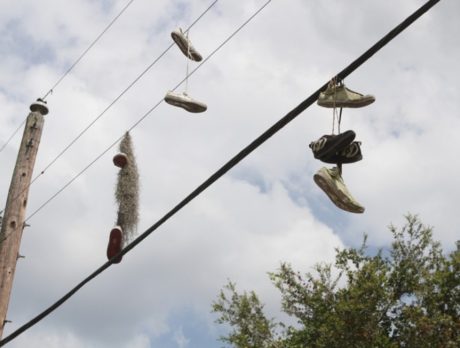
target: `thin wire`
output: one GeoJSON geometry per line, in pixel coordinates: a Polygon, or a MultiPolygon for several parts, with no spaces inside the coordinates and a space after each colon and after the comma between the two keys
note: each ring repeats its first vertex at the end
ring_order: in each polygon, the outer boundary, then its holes
{"type": "MultiPolygon", "coordinates": [[[[82,54],[78,58],[65,72],[41,99],[45,101],[48,95],[51,94],[62,81],[73,69],[81,60],[88,52],[111,27],[126,10],[130,6],[134,0],[130,0],[127,4],[119,13],[108,25],[96,38],[82,54]]],[[[0,150],[1,153],[4,149],[16,134],[19,130],[25,123],[27,119],[24,119],[20,126],[16,129],[5,143],[0,150]]]]}
{"type": "MultiPolygon", "coordinates": [[[[174,91],[185,82],[191,76],[216,53],[226,44],[245,26],[259,13],[273,0],[269,0],[241,25],[215,49],[194,69],[183,79],[173,88],[170,90],[174,91]]],[[[27,222],[35,215],[40,211],[62,192],[73,182],[94,164],[98,160],[121,140],[125,133],[124,131],[123,134],[81,171],[60,189],[41,205],[30,215],[26,218],[25,222],[27,222]]],[[[148,116],[165,100],[162,98],[128,129],[128,132],[132,131],[135,128],[148,116]]],[[[2,241],[10,236],[6,235],[2,241]]]]}
{"type": "MultiPolygon", "coordinates": [[[[77,140],[81,138],[104,114],[130,89],[161,59],[174,45],[174,41],[149,65],[143,70],[141,74],[136,77],[106,108],[94,119],[62,150],[32,181],[31,184],[37,180],[39,176],[43,175],[55,162],[77,142],[77,140]]],[[[218,2],[218,0],[215,0],[188,28],[187,31],[191,28],[218,2]]]]}
{"type": "MultiPolygon", "coordinates": [[[[192,192],[170,211],[111,259],[101,266],[55,303],[37,316],[0,341],[0,346],[4,345],[43,319],[59,307],[85,285],[112,265],[114,260],[121,256],[125,255],[170,218],[242,160],[271,137],[299,115],[317,100],[319,95],[327,86],[327,82],[312,94],[246,147],[212,175],[192,192]]],[[[338,74],[337,77],[343,79],[353,72],[378,51],[411,24],[432,7],[441,0],[430,0],[421,7],[399,25],[391,31],[338,74]]]]}
{"type": "MultiPolygon", "coordinates": [[[[31,181],[13,200],[19,198],[24,191],[28,190],[35,181],[44,174],[78,139],[93,125],[136,83],[155,65],[169,50],[170,48],[174,46],[174,41],[139,75],[130,84],[123,92],[119,95],[82,131],[38,174],[31,181]]],[[[121,137],[92,162],[66,184],[57,192],[44,203],[36,210],[40,210],[45,206],[66,188],[77,178],[97,161],[104,154],[114,146],[121,138],[121,137]]],[[[220,0],[215,0],[195,20],[186,30],[186,33],[190,29],[220,0]]],[[[161,103],[160,101],[153,107],[129,130],[131,130],[161,103]]],[[[10,235],[17,230],[14,230],[0,240],[0,243],[7,239],[10,235]]],[[[172,90],[175,90],[186,79],[184,79],[172,90]]],[[[35,211],[28,219],[29,219],[39,211],[35,211]]],[[[191,73],[187,77],[192,75],[191,73]]]]}
{"type": "Polygon", "coordinates": [[[11,135],[1,148],[0,151],[1,152],[3,151],[16,134],[22,127],[26,122],[26,117],[23,121],[11,135]]]}
{"type": "Polygon", "coordinates": [[[134,1],[135,0],[130,0],[125,6],[118,14],[108,25],[96,38],[88,47],[78,58],[65,72],[49,90],[42,99],[45,100],[49,94],[53,93],[55,89],[62,81],[73,69],[88,52],[99,40],[112,26],[127,9],[134,1]]]}

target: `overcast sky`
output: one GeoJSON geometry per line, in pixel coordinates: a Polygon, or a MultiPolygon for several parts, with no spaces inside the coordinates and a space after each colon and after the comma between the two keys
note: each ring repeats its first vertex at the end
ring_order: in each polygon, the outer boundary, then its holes
{"type": "MultiPolygon", "coordinates": [[[[392,239],[387,226],[402,224],[405,213],[418,214],[425,223],[434,227],[434,236],[449,251],[460,236],[458,212],[460,127],[459,70],[460,1],[443,0],[344,81],[350,89],[376,96],[376,102],[366,108],[343,110],[342,130],[353,129],[362,143],[363,161],[345,166],[343,178],[352,194],[367,210],[358,216],[337,209],[311,179],[324,164],[314,159],[307,143],[331,132],[332,110],[313,105],[123,258],[84,288],[52,314],[8,345],[15,348],[150,347],[175,348],[222,347],[217,338],[226,331],[213,322],[217,317],[209,311],[219,291],[229,278],[242,290],[256,290],[271,317],[280,314],[279,296],[266,275],[285,261],[305,273],[316,263],[333,261],[336,248],[359,245],[365,232],[372,248],[387,248],[392,239]]],[[[274,0],[251,22],[210,59],[189,79],[189,95],[209,105],[206,113],[195,115],[163,103],[132,131],[141,182],[139,233],[143,232],[224,163],[423,4],[423,0],[274,0]]],[[[118,170],[112,165],[114,147],[33,217],[24,233],[20,253],[27,257],[18,261],[5,336],[43,310],[106,261],[107,238],[117,215],[113,191],[118,170]]],[[[48,97],[49,108],[35,169],[37,175],[149,65],[172,43],[170,32],[177,27],[187,28],[213,1],[135,0],[122,16],[48,97]]],[[[128,1],[124,0],[4,0],[0,1],[0,147],[27,115],[30,103],[46,93],[128,1]]],[[[185,77],[186,60],[178,48],[174,47],[31,186],[27,215],[30,215],[116,140],[185,77]]],[[[190,36],[195,47],[205,58],[267,0],[221,0],[191,29],[190,36]]],[[[0,205],[4,205],[20,140],[19,133],[0,154],[0,205]]]]}

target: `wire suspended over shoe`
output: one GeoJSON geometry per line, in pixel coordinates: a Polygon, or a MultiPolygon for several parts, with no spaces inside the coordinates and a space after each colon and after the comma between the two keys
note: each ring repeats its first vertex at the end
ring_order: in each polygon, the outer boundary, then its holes
{"type": "Polygon", "coordinates": [[[174,41],[183,53],[185,56],[194,61],[199,62],[203,59],[200,53],[195,49],[191,43],[191,41],[183,33],[181,28],[178,28],[171,33],[171,36],[174,41]]]}
{"type": "Polygon", "coordinates": [[[184,92],[180,93],[176,93],[170,90],[166,95],[164,99],[168,104],[175,106],[180,107],[190,112],[195,113],[199,113],[203,112],[207,110],[207,106],[203,103],[196,100],[190,97],[184,92]]]}

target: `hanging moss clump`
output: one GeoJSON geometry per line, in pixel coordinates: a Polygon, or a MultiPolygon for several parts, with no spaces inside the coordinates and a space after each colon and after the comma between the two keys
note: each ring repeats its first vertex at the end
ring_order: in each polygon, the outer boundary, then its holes
{"type": "Polygon", "coordinates": [[[134,154],[132,140],[128,131],[125,135],[120,143],[119,150],[126,155],[128,160],[126,165],[119,170],[115,194],[115,196],[118,206],[117,220],[116,224],[122,228],[124,244],[129,242],[133,238],[137,231],[137,227],[139,216],[139,177],[138,170],[134,154]]]}

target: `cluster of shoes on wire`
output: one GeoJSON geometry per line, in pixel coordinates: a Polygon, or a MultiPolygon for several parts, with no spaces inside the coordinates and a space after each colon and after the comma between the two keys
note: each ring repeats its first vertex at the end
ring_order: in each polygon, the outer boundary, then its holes
{"type": "Polygon", "coordinates": [[[363,95],[346,88],[343,82],[333,79],[328,85],[326,90],[320,93],[317,103],[320,106],[333,109],[333,123],[331,135],[324,135],[317,140],[309,144],[315,158],[323,162],[336,165],[330,169],[323,166],[314,176],[314,181],[326,194],[335,205],[341,209],[354,213],[363,213],[365,208],[355,200],[348,190],[342,178],[342,164],[354,163],[362,160],[361,142],[355,141],[356,133],[352,130],[348,130],[342,133],[340,131],[340,126],[343,108],[358,108],[366,106],[374,102],[375,98],[370,95],[363,95]],[[338,134],[334,134],[336,120],[338,134]]]}
{"type": "MultiPolygon", "coordinates": [[[[127,132],[120,144],[120,152],[115,155],[113,159],[114,164],[119,170],[115,196],[118,206],[116,224],[112,229],[109,236],[109,242],[107,248],[107,258],[114,263],[120,263],[123,257],[119,254],[125,245],[133,238],[137,228],[138,218],[139,185],[138,180],[139,177],[130,134],[127,132]]],[[[194,99],[187,95],[189,62],[191,60],[197,62],[202,61],[202,57],[191,43],[188,37],[188,32],[184,33],[180,28],[172,31],[171,36],[175,42],[187,59],[187,68],[185,82],[185,92],[179,92],[169,91],[166,95],[164,99],[167,103],[184,109],[193,113],[199,113],[207,110],[207,105],[194,99]]]]}
{"type": "Polygon", "coordinates": [[[166,95],[164,99],[167,103],[184,109],[193,113],[200,113],[206,111],[208,107],[204,103],[191,98],[187,93],[188,86],[189,64],[190,60],[197,62],[201,62],[202,57],[191,43],[188,36],[188,32],[184,33],[179,27],[171,33],[171,37],[182,52],[186,57],[187,63],[187,67],[185,81],[185,91],[179,92],[169,91],[166,95]]]}

